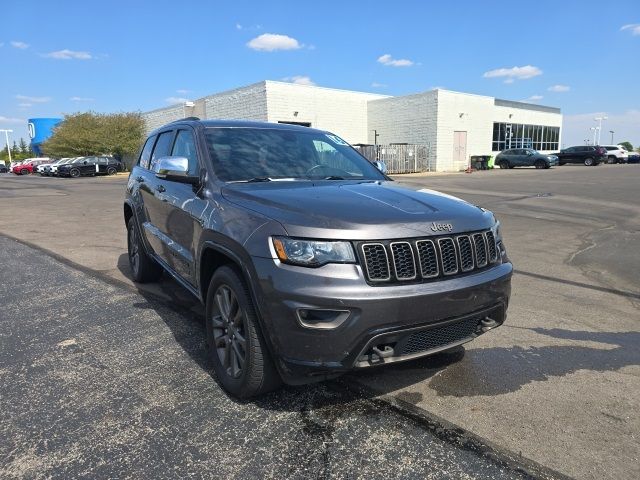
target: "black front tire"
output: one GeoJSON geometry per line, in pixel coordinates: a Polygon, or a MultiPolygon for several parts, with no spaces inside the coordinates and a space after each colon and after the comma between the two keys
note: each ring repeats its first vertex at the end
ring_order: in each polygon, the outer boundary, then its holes
{"type": "Polygon", "coordinates": [[[537,160],[534,165],[536,169],[542,169],[549,168],[549,166],[545,161],[541,160],[537,160]]]}
{"type": "Polygon", "coordinates": [[[21,175],[28,175],[29,173],[30,172],[26,169],[22,169],[24,170],[21,170],[21,175]]]}
{"type": "Polygon", "coordinates": [[[113,167],[108,167],[107,171],[107,175],[109,175],[111,176],[116,174],[117,172],[117,170],[113,167]]]}
{"type": "Polygon", "coordinates": [[[505,160],[501,160],[499,164],[499,167],[502,169],[506,169],[511,168],[509,162],[505,160]]]}
{"type": "Polygon", "coordinates": [[[589,157],[587,158],[585,158],[584,163],[585,166],[592,166],[596,165],[595,161],[593,158],[589,157]]]}
{"type": "Polygon", "coordinates": [[[127,233],[128,255],[130,268],[133,280],[138,283],[156,282],[162,275],[162,268],[151,258],[147,254],[134,218],[133,216],[127,221],[127,233]]]}
{"type": "Polygon", "coordinates": [[[72,169],[69,173],[70,177],[74,178],[78,178],[80,175],[80,171],[77,169],[72,169]]]}
{"type": "Polygon", "coordinates": [[[230,266],[222,266],[216,270],[212,278],[207,292],[206,307],[206,326],[209,349],[217,379],[226,391],[237,398],[245,399],[257,396],[278,388],[282,382],[269,353],[259,326],[255,308],[245,281],[236,269],[230,266]]]}

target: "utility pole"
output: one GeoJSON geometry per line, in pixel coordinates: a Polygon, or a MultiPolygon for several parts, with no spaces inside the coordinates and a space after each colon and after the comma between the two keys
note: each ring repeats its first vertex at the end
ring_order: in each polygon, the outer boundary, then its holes
{"type": "Polygon", "coordinates": [[[611,135],[611,144],[614,145],[614,133],[616,133],[612,130],[610,131],[611,135]]]}
{"type": "Polygon", "coordinates": [[[379,135],[376,129],[373,130],[374,134],[374,146],[376,158],[376,161],[380,160],[379,159],[379,152],[377,140],[378,140],[379,135]]]}
{"type": "Polygon", "coordinates": [[[592,145],[596,145],[596,136],[598,132],[598,127],[593,127],[589,128],[593,131],[593,141],[592,145]]]}
{"type": "MultiPolygon", "coordinates": [[[[594,120],[599,122],[598,129],[598,135],[597,140],[598,138],[598,146],[600,143],[601,136],[600,136],[602,125],[603,120],[607,120],[608,118],[607,116],[604,116],[600,117],[595,117],[594,120]]],[[[595,137],[594,139],[594,146],[595,144],[595,137]]]]}
{"type": "Polygon", "coordinates": [[[13,133],[13,130],[4,129],[0,129],[0,132],[4,132],[5,134],[6,143],[8,155],[9,157],[9,161],[11,164],[12,159],[11,158],[11,154],[9,140],[8,133],[13,133]]]}

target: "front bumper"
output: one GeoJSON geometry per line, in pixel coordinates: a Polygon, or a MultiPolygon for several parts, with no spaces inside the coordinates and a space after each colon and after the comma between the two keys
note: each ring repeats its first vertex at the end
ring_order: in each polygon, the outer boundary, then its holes
{"type": "Polygon", "coordinates": [[[271,259],[253,257],[259,288],[257,302],[265,333],[268,339],[281,374],[286,383],[303,383],[332,376],[354,369],[424,356],[470,340],[490,329],[499,326],[504,321],[509,300],[512,265],[508,261],[469,275],[423,283],[403,285],[371,286],[366,283],[360,265],[328,265],[315,269],[285,265],[271,259]],[[348,316],[336,329],[316,329],[303,326],[299,314],[301,310],[348,312],[348,316]],[[436,332],[444,335],[444,341],[434,346],[429,339],[436,332]],[[424,341],[424,348],[405,348],[408,342],[424,341]],[[485,329],[481,324],[485,319],[485,329]]]}

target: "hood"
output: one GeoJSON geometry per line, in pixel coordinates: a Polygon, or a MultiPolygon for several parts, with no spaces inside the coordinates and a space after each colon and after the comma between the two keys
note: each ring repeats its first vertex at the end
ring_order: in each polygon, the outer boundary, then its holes
{"type": "Polygon", "coordinates": [[[438,229],[433,223],[451,225],[451,232],[456,233],[490,228],[493,224],[493,214],[455,197],[429,190],[416,191],[398,186],[393,182],[352,182],[334,181],[312,182],[280,182],[226,184],[222,190],[222,195],[231,203],[257,212],[281,223],[289,235],[310,238],[367,240],[415,237],[448,234],[448,227],[438,229]]]}

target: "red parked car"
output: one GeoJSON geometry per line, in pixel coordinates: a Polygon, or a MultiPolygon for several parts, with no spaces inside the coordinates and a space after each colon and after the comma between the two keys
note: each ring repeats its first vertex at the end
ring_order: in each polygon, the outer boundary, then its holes
{"type": "Polygon", "coordinates": [[[50,163],[52,159],[48,158],[35,158],[33,159],[29,159],[19,165],[14,166],[13,173],[17,175],[25,175],[33,173],[36,167],[41,164],[50,163]]]}

